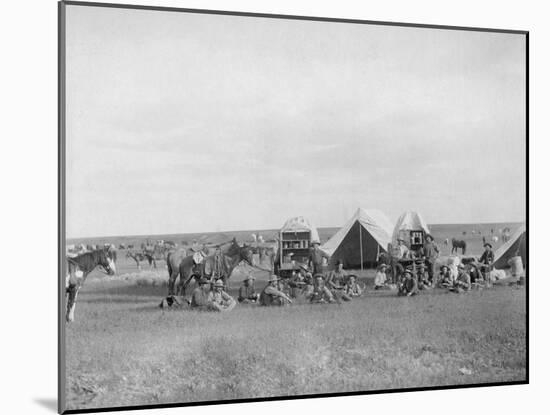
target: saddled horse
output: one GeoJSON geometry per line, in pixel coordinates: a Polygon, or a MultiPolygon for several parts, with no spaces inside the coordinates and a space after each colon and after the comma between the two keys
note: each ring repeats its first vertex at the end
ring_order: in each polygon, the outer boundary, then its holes
{"type": "MultiPolygon", "coordinates": [[[[180,278],[178,286],[177,294],[183,296],[185,295],[186,288],[193,278],[197,279],[203,276],[211,276],[216,262],[215,254],[207,256],[197,267],[195,263],[192,255],[187,255],[186,249],[178,249],[169,253],[167,259],[167,264],[169,276],[168,293],[168,298],[173,298],[176,294],[176,289],[175,284],[178,277],[180,278]]],[[[234,238],[232,241],[220,246],[221,255],[220,262],[221,264],[220,277],[226,285],[235,267],[242,261],[248,262],[252,266],[252,251],[250,246],[245,245],[241,248],[234,238]]]]}
{"type": "Polygon", "coordinates": [[[458,240],[454,238],[452,238],[452,248],[451,253],[458,253],[458,251],[459,247],[462,251],[462,255],[464,255],[466,252],[467,245],[465,240],[458,240]]]}
{"type": "Polygon", "coordinates": [[[74,320],[74,310],[78,293],[88,275],[98,266],[108,275],[114,275],[116,271],[116,267],[112,255],[112,251],[104,249],[100,249],[82,254],[71,258],[67,257],[66,293],[66,298],[67,302],[66,309],[66,319],[69,323],[74,320]]]}

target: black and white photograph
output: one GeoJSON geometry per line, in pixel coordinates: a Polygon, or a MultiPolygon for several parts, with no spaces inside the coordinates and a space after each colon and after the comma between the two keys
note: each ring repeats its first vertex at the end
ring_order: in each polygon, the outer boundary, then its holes
{"type": "Polygon", "coordinates": [[[338,19],[185,9],[119,7],[66,1],[59,3],[60,113],[59,333],[60,337],[59,409],[70,411],[220,403],[528,383],[529,224],[528,219],[528,31],[499,28],[474,28],[338,19]]]}

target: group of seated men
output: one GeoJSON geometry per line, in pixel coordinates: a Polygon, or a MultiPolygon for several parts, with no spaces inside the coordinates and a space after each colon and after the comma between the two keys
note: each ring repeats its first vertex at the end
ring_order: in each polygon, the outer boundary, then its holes
{"type": "MultiPolygon", "coordinates": [[[[299,271],[295,271],[285,285],[277,275],[271,275],[265,288],[258,293],[253,283],[255,279],[251,274],[244,280],[239,290],[238,303],[256,303],[266,306],[291,304],[294,298],[301,296],[311,303],[349,301],[362,295],[364,290],[358,283],[355,275],[349,275],[344,271],[342,262],[338,261],[334,270],[330,272],[312,274],[306,266],[301,266],[299,271]]],[[[415,266],[405,268],[397,285],[398,296],[414,296],[421,290],[433,288],[445,288],[458,293],[469,291],[473,284],[482,284],[488,282],[487,276],[494,258],[491,245],[486,242],[484,252],[480,258],[469,265],[467,270],[465,264],[459,263],[456,267],[457,272],[453,273],[448,265],[441,265],[437,276],[433,271],[435,263],[435,255],[415,266]]],[[[233,310],[237,302],[224,290],[223,280],[216,280],[210,290],[211,281],[203,277],[191,296],[190,307],[200,310],[217,311],[221,312],[233,310]]],[[[389,289],[386,271],[390,267],[386,264],[380,264],[375,275],[374,290],[389,289]]],[[[430,236],[429,244],[434,241],[430,236]]]]}
{"type": "MultiPolygon", "coordinates": [[[[254,284],[255,278],[250,274],[243,282],[239,289],[238,302],[244,304],[259,304],[264,306],[283,305],[291,304],[296,297],[301,297],[312,303],[333,303],[341,300],[348,301],[363,294],[363,289],[358,283],[355,275],[348,275],[343,269],[343,265],[339,262],[336,269],[325,276],[319,273],[314,275],[304,266],[294,272],[291,278],[284,282],[275,275],[271,275],[261,293],[257,291],[254,284]]],[[[222,280],[216,280],[210,290],[211,281],[203,277],[199,282],[199,286],[193,291],[190,302],[191,307],[196,310],[225,312],[233,309],[237,303],[224,289],[224,284],[222,280]]]]}

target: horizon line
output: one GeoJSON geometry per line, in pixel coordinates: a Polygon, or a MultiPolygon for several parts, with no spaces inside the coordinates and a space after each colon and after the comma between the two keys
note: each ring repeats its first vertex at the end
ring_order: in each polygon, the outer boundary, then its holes
{"type": "MultiPolygon", "coordinates": [[[[267,228],[263,229],[255,229],[233,230],[208,231],[188,232],[163,233],[145,234],[123,235],[118,234],[114,235],[86,236],[81,236],[71,237],[65,236],[65,241],[79,239],[93,239],[114,238],[118,238],[122,237],[127,238],[148,238],[153,237],[175,235],[204,234],[226,233],[237,232],[269,232],[278,230],[280,228],[267,228]]],[[[428,223],[428,226],[455,225],[479,225],[502,224],[515,224],[526,223],[526,220],[520,220],[516,221],[485,222],[466,222],[444,223],[428,223]]],[[[321,226],[316,229],[339,228],[343,226],[321,226]]]]}

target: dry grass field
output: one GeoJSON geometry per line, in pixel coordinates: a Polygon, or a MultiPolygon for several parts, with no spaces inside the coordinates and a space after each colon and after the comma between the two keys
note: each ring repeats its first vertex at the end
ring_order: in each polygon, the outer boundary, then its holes
{"type": "MultiPolygon", "coordinates": [[[[66,326],[67,374],[67,409],[296,395],[305,394],[513,381],[524,381],[526,376],[526,290],[520,287],[500,286],[459,295],[440,290],[431,290],[411,298],[398,298],[394,291],[376,292],[369,290],[365,296],[350,303],[318,305],[304,304],[301,300],[287,308],[265,308],[257,306],[238,306],[229,314],[200,313],[186,309],[162,310],[157,306],[166,293],[167,272],[163,260],[152,270],[144,263],[140,272],[121,252],[117,264],[117,275],[109,278],[94,270],[79,295],[75,322],[66,326]]],[[[445,256],[451,249],[442,245],[443,238],[462,237],[468,241],[468,254],[481,254],[481,235],[489,236],[491,227],[495,232],[507,224],[487,225],[432,225],[431,229],[445,256]]],[[[267,273],[240,266],[232,276],[230,293],[235,296],[240,280],[252,270],[257,278],[257,288],[263,288],[267,273]]],[[[89,243],[140,241],[139,237],[97,239],[89,243]]],[[[372,284],[373,270],[359,273],[362,283],[372,284]]],[[[327,240],[336,229],[320,230],[322,240],[327,240]]],[[[247,233],[243,232],[234,236],[242,240],[247,233]]],[[[518,224],[510,224],[513,231],[518,224]]]]}
{"type": "MultiPolygon", "coordinates": [[[[399,298],[392,292],[372,292],[352,303],[319,305],[297,304],[284,308],[265,308],[257,306],[239,306],[229,314],[202,313],[181,309],[163,311],[157,306],[166,292],[166,286],[138,285],[139,273],[112,278],[92,277],[80,293],[75,322],[67,326],[67,386],[68,408],[83,408],[292,395],[524,380],[526,376],[525,309],[526,291],[522,288],[504,286],[460,295],[435,290],[410,298],[399,298]]],[[[156,275],[160,277],[167,271],[160,269],[155,272],[142,271],[149,279],[156,275]]],[[[233,295],[238,283],[233,281],[233,295]]]]}

